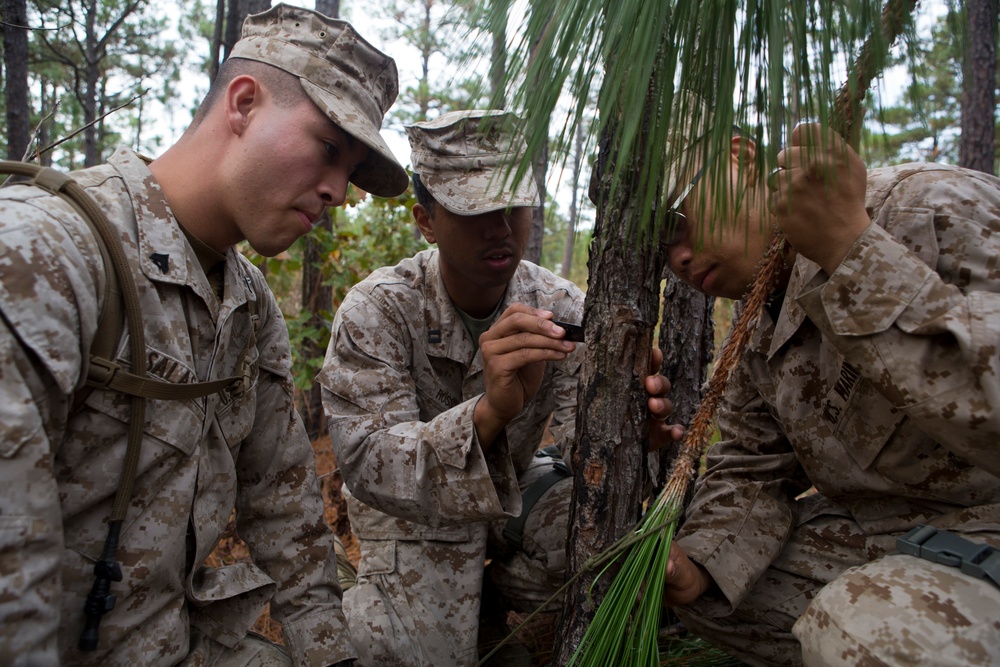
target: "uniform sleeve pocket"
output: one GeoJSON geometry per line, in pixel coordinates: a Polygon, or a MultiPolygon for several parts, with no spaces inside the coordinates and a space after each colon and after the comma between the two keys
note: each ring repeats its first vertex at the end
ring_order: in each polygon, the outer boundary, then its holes
{"type": "Polygon", "coordinates": [[[396,563],[396,545],[394,540],[364,540],[362,544],[363,550],[363,557],[360,561],[358,571],[359,576],[390,574],[395,571],[396,563]]]}
{"type": "Polygon", "coordinates": [[[839,440],[846,444],[847,452],[859,467],[865,470],[869,469],[905,418],[905,414],[896,408],[866,381],[860,381],[852,394],[836,431],[839,440]]]}

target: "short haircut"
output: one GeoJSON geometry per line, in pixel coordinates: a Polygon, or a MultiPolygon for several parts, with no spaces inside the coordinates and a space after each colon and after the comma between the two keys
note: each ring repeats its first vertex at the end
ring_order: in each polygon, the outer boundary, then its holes
{"type": "Polygon", "coordinates": [[[296,76],[266,63],[242,58],[230,58],[223,63],[207,94],[200,105],[192,121],[192,127],[198,125],[223,95],[230,82],[239,76],[248,75],[258,79],[267,89],[273,97],[277,105],[284,108],[289,108],[309,99],[296,76]]]}
{"type": "Polygon", "coordinates": [[[423,184],[418,173],[413,173],[412,178],[415,194],[418,203],[423,206],[432,218],[435,213],[436,201],[431,194],[423,184]]]}

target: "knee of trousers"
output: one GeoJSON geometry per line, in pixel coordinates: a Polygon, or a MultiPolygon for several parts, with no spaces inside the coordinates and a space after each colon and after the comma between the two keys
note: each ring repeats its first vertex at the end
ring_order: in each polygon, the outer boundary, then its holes
{"type": "Polygon", "coordinates": [[[812,666],[886,665],[946,665],[998,664],[1000,657],[1000,589],[983,580],[966,575],[958,569],[906,555],[894,554],[848,570],[821,589],[792,630],[801,644],[804,664],[812,666]]]}

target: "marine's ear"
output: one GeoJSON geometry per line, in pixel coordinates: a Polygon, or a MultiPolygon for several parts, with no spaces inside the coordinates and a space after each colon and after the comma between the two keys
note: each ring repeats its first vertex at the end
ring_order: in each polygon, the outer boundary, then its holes
{"type": "Polygon", "coordinates": [[[224,98],[226,119],[230,130],[237,136],[242,135],[250,121],[251,111],[260,104],[263,96],[260,83],[255,77],[248,75],[241,75],[236,77],[227,85],[224,98]]]}
{"type": "Polygon", "coordinates": [[[737,164],[741,174],[744,174],[748,184],[752,185],[756,183],[759,175],[756,154],[757,147],[755,141],[749,137],[734,133],[730,141],[730,154],[737,164]]]}
{"type": "Polygon", "coordinates": [[[418,203],[413,206],[412,211],[415,222],[426,241],[431,244],[436,243],[433,226],[433,219],[429,210],[423,205],[418,203]]]}

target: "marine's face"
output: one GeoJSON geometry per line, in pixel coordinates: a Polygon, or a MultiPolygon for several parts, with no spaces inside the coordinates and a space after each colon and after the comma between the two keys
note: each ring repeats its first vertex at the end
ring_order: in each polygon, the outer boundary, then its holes
{"type": "Polygon", "coordinates": [[[428,242],[437,243],[439,250],[439,260],[443,278],[450,297],[463,310],[473,316],[487,316],[502,297],[523,256],[531,229],[532,215],[530,207],[517,207],[504,212],[499,210],[470,216],[457,215],[436,204],[433,215],[421,228],[428,242]]]}
{"type": "Polygon", "coordinates": [[[764,254],[773,235],[767,215],[760,208],[750,172],[739,169],[740,154],[734,153],[715,158],[706,173],[678,208],[684,217],[682,228],[668,248],[668,262],[672,272],[695,289],[706,294],[733,299],[742,299],[751,284],[758,264],[764,254]],[[721,174],[712,170],[724,169],[721,174]]]}
{"type": "Polygon", "coordinates": [[[369,149],[330,121],[312,102],[307,99],[291,107],[282,107],[272,102],[261,105],[253,111],[257,116],[248,124],[246,137],[227,183],[234,196],[235,218],[241,237],[247,239],[255,251],[265,256],[272,256],[285,250],[299,237],[309,232],[326,208],[343,205],[351,173],[366,159],[369,149]]]}

